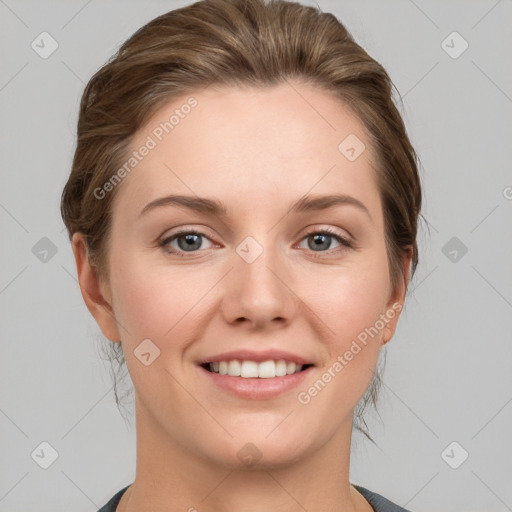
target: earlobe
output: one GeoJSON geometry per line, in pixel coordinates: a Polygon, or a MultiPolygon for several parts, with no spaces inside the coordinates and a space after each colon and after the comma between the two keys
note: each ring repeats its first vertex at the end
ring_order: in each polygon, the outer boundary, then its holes
{"type": "Polygon", "coordinates": [[[74,233],[72,240],[72,247],[76,265],[78,280],[82,296],[88,309],[95,319],[102,332],[105,337],[114,342],[120,341],[120,335],[112,308],[107,295],[108,285],[100,280],[95,268],[91,265],[88,251],[85,239],[83,233],[74,233]]]}

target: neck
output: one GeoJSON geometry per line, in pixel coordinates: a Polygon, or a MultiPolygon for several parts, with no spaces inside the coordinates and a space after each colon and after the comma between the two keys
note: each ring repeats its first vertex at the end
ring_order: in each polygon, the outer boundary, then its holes
{"type": "Polygon", "coordinates": [[[350,446],[352,427],[352,420],[342,426],[326,444],[308,455],[286,465],[274,465],[257,469],[232,469],[199,456],[178,443],[146,413],[136,399],[137,451],[137,464],[135,481],[122,496],[116,512],[137,512],[141,510],[150,510],[154,512],[205,512],[226,511],[265,512],[269,510],[284,512],[302,512],[306,510],[318,510],[352,512],[365,512],[373,510],[362,496],[349,483],[350,446]]]}

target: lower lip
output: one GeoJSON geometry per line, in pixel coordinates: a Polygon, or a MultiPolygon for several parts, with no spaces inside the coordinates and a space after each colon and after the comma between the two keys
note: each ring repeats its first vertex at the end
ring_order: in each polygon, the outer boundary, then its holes
{"type": "Polygon", "coordinates": [[[300,372],[280,377],[268,378],[249,378],[237,377],[211,372],[198,365],[199,370],[203,372],[218,387],[242,398],[258,400],[262,400],[274,398],[298,386],[309,374],[313,367],[310,367],[300,372]]]}

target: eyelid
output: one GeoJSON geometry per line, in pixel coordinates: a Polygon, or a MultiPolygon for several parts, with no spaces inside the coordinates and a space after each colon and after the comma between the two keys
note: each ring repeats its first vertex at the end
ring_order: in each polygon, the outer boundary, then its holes
{"type": "Polygon", "coordinates": [[[340,232],[335,228],[327,226],[328,227],[321,227],[315,226],[312,228],[307,230],[307,231],[303,236],[303,238],[312,234],[318,234],[326,233],[345,240],[348,242],[354,239],[348,231],[344,230],[348,235],[346,236],[340,232]]]}

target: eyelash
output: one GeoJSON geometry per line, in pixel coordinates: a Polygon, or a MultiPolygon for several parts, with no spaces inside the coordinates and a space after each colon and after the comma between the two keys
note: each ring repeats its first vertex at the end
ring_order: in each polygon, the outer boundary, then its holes
{"type": "MultiPolygon", "coordinates": [[[[201,252],[200,250],[196,251],[191,251],[188,253],[184,251],[169,250],[168,244],[183,235],[197,235],[209,239],[204,233],[192,229],[190,230],[182,230],[177,232],[170,236],[165,238],[158,242],[158,246],[163,248],[166,253],[182,257],[186,257],[187,254],[193,254],[196,252],[201,252]]],[[[331,251],[336,253],[354,247],[350,241],[336,233],[334,230],[327,228],[320,230],[312,230],[304,235],[300,242],[309,237],[316,234],[327,235],[337,240],[343,247],[339,247],[335,249],[329,249],[325,251],[318,251],[321,254],[330,253],[331,251]]],[[[315,257],[322,257],[314,254],[316,251],[311,251],[315,257]]]]}

